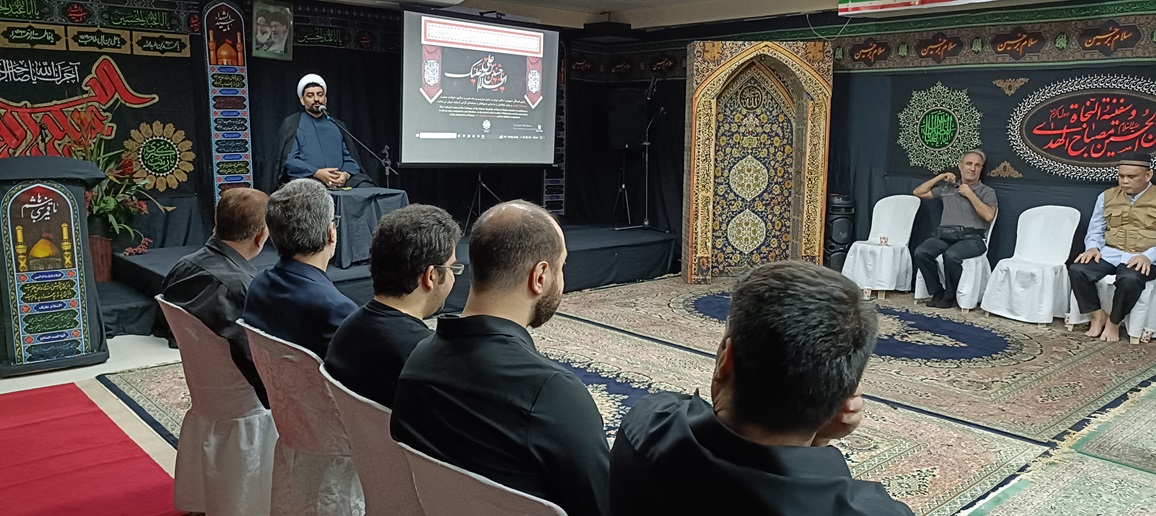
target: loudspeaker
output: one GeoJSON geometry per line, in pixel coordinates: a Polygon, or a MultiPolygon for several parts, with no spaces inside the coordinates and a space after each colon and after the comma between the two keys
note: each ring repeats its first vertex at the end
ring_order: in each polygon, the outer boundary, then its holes
{"type": "Polygon", "coordinates": [[[827,267],[836,271],[841,271],[849,249],[853,241],[854,204],[849,196],[836,194],[828,195],[826,219],[824,251],[824,263],[827,267]]]}
{"type": "Polygon", "coordinates": [[[640,148],[644,139],[645,127],[647,120],[647,103],[644,90],[627,88],[621,88],[609,91],[609,109],[607,119],[607,135],[611,149],[640,148]]]}

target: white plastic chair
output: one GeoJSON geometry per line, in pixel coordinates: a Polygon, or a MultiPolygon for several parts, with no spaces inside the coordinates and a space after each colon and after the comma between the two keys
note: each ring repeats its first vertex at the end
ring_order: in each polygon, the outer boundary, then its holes
{"type": "MultiPolygon", "coordinates": [[[[991,235],[998,218],[998,209],[996,215],[990,223],[984,239],[986,249],[981,255],[963,260],[961,277],[957,286],[956,301],[965,314],[978,306],[988,280],[991,274],[991,267],[986,255],[990,247],[990,241],[991,235]]],[[[931,297],[921,273],[917,271],[915,298],[916,302],[931,297]]],[[[942,254],[937,258],[938,270],[941,282],[945,275],[942,254]]]]}
{"type": "Polygon", "coordinates": [[[319,370],[327,383],[340,412],[342,420],[348,434],[351,452],[364,491],[367,515],[408,515],[421,516],[423,512],[415,487],[411,469],[404,453],[390,437],[391,409],[350,390],[331,376],[323,364],[319,370]]]}
{"type": "Polygon", "coordinates": [[[1080,219],[1080,212],[1074,208],[1061,206],[1039,206],[1021,213],[1017,227],[1016,247],[1012,257],[999,262],[988,281],[983,297],[981,307],[987,312],[1027,323],[1048,324],[1056,317],[1064,317],[1068,309],[1070,290],[1069,278],[1065,264],[1070,253],[1071,243],[1080,219]]]}
{"type": "MultiPolygon", "coordinates": [[[[1148,341],[1156,330],[1156,282],[1148,282],[1145,288],[1132,311],[1127,315],[1122,323],[1131,343],[1136,344],[1148,341]]],[[[1108,275],[1097,282],[1097,292],[1103,309],[1107,312],[1111,311],[1115,289],[1114,283],[1116,275],[1108,275]]],[[[1075,325],[1090,322],[1090,315],[1080,313],[1078,304],[1073,293],[1069,299],[1069,310],[1065,317],[1065,324],[1069,332],[1075,325]]]]}
{"type": "Polygon", "coordinates": [[[186,412],[180,431],[174,475],[174,507],[182,511],[221,515],[269,514],[274,450],[278,436],[270,411],[263,406],[253,389],[232,361],[229,342],[213,332],[192,314],[156,295],[157,300],[178,344],[192,407],[186,412]]]}
{"type": "Polygon", "coordinates": [[[246,330],[254,363],[267,390],[273,416],[279,435],[274,455],[271,515],[306,515],[359,516],[365,513],[364,495],[355,466],[351,458],[348,438],[336,404],[320,372],[321,360],[309,350],[266,333],[239,320],[239,324],[246,330]]]}
{"type": "Polygon", "coordinates": [[[885,297],[885,291],[893,290],[910,291],[913,270],[911,254],[908,246],[915,216],[920,204],[920,199],[912,195],[894,195],[879,200],[873,208],[870,232],[867,241],[857,241],[851,246],[841,273],[854,281],[860,288],[869,291],[878,291],[880,298],[885,297]]]}
{"type": "Polygon", "coordinates": [[[397,443],[405,454],[413,473],[415,486],[426,516],[457,516],[467,514],[473,516],[565,516],[565,511],[554,503],[501,485],[487,478],[431,457],[401,442],[397,443]]]}

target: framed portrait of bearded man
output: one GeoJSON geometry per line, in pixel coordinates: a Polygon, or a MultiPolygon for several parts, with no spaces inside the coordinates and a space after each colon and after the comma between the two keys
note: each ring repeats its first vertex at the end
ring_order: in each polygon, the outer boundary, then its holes
{"type": "Polygon", "coordinates": [[[293,40],[293,6],[288,3],[266,0],[255,0],[253,4],[253,17],[252,56],[257,57],[285,60],[292,60],[293,40]]]}

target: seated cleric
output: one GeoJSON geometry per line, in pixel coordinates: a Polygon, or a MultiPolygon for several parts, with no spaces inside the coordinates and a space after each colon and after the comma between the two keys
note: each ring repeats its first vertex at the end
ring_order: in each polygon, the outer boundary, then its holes
{"type": "Polygon", "coordinates": [[[350,135],[344,131],[344,124],[327,114],[327,83],[317,74],[308,74],[300,79],[296,90],[304,111],[290,115],[282,123],[278,132],[279,151],[281,166],[278,175],[281,184],[296,178],[314,178],[330,189],[348,187],[375,186],[370,178],[362,173],[356,157],[356,144],[350,135]]]}

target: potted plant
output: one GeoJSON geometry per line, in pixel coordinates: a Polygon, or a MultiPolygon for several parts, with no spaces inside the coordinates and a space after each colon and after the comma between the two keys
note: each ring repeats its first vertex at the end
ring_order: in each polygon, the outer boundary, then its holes
{"type": "Polygon", "coordinates": [[[93,162],[106,176],[84,194],[88,216],[89,240],[96,281],[111,281],[111,247],[113,238],[125,234],[134,241],[140,240],[138,247],[131,249],[135,255],[144,252],[151,241],[131,225],[135,216],[149,213],[147,199],[164,212],[171,211],[172,207],[162,205],[147,192],[148,183],[145,179],[133,178],[133,160],[121,150],[105,152],[105,138],[96,119],[89,112],[74,112],[72,116],[79,129],[78,135],[67,144],[68,153],[75,158],[93,162]]]}

